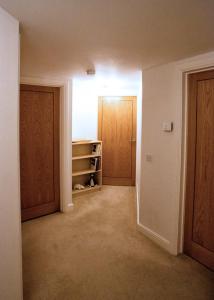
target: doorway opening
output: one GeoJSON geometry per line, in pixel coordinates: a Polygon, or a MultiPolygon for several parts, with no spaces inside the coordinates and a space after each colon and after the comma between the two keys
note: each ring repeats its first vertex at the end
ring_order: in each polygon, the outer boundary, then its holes
{"type": "Polygon", "coordinates": [[[137,197],[139,197],[140,189],[141,147],[142,115],[142,72],[121,73],[99,69],[94,76],[89,76],[85,75],[74,78],[72,84],[72,128],[73,154],[73,174],[74,174],[72,187],[75,198],[78,193],[83,194],[84,190],[92,190],[90,184],[90,177],[96,178],[93,184],[98,184],[100,190],[100,182],[102,185],[121,186],[137,186],[137,197]],[[97,158],[101,167],[96,171],[101,171],[102,179],[97,183],[96,180],[97,176],[91,175],[91,167],[95,158],[91,158],[92,153],[90,148],[87,153],[82,153],[82,157],[78,157],[85,160],[81,164],[87,167],[83,171],[88,170],[89,174],[79,174],[77,168],[81,168],[79,162],[77,166],[75,154],[77,148],[76,143],[102,143],[102,156],[97,158]],[[83,190],[77,192],[78,188],[83,190]]]}
{"type": "Polygon", "coordinates": [[[213,179],[214,161],[213,157],[214,147],[214,138],[213,134],[214,128],[214,70],[188,74],[188,120],[187,157],[186,180],[185,218],[184,235],[184,253],[197,260],[214,271],[214,238],[213,234],[214,220],[214,203],[213,205],[214,183],[213,179]]]}
{"type": "MultiPolygon", "coordinates": [[[[29,143],[29,147],[24,147],[21,141],[20,148],[25,152],[23,157],[25,160],[27,155],[28,162],[25,167],[32,167],[33,160],[31,156],[33,154],[34,158],[38,158],[39,153],[47,159],[40,169],[38,164],[34,165],[36,169],[32,168],[32,172],[37,172],[42,174],[34,174],[37,179],[36,181],[40,188],[37,187],[36,192],[38,200],[40,199],[41,190],[48,195],[45,195],[47,201],[41,205],[41,209],[37,209],[40,203],[36,201],[32,206],[31,202],[28,216],[21,218],[24,220],[30,219],[51,213],[55,211],[65,212],[72,207],[71,166],[71,145],[70,141],[71,133],[71,108],[70,81],[57,81],[26,78],[22,78],[21,83],[20,90],[29,90],[22,95],[22,91],[20,91],[20,112],[22,111],[21,107],[22,103],[21,97],[24,96],[24,101],[28,106],[24,105],[23,116],[22,120],[23,124],[20,124],[20,138],[26,138],[25,133],[22,137],[21,128],[26,122],[26,115],[28,119],[28,126],[23,126],[24,130],[28,133],[29,143]],[[52,183],[52,189],[50,184],[45,192],[44,187],[41,183],[44,173],[41,168],[44,168],[46,163],[50,164],[50,169],[46,172],[49,179],[49,183],[52,183]],[[31,146],[33,153],[28,152],[31,145],[36,142],[42,146],[38,148],[36,145],[31,146]],[[29,126],[33,127],[36,134],[31,136],[31,132],[29,132],[29,126]],[[45,154],[42,137],[46,141],[47,150],[45,154]],[[31,110],[31,117],[26,113],[25,109],[31,110]],[[49,108],[49,112],[45,112],[45,108],[49,108]],[[36,207],[36,215],[32,213],[36,207]],[[44,122],[48,126],[41,126],[44,122]],[[53,177],[49,173],[52,169],[53,177]],[[51,211],[48,210],[50,205],[51,211]],[[41,130],[41,136],[39,133],[41,130]]],[[[26,185],[28,178],[24,175],[25,182],[23,183],[26,185]]],[[[29,175],[32,181],[33,173],[29,175]]],[[[44,201],[44,196],[40,201],[44,201]]],[[[21,172],[25,171],[22,168],[21,172]]]]}

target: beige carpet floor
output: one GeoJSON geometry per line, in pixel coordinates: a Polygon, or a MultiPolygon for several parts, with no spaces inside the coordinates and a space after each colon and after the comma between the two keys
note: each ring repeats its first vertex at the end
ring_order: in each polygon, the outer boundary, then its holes
{"type": "Polygon", "coordinates": [[[173,257],[157,246],[137,231],[135,223],[135,198],[134,187],[109,187],[105,186],[102,191],[86,196],[75,199],[75,205],[73,210],[66,214],[57,213],[23,223],[23,261],[24,283],[24,299],[47,300],[124,300],[128,299],[135,300],[163,300],[173,300],[180,299],[195,300],[214,299],[214,273],[210,271],[195,261],[186,256],[173,257]]]}

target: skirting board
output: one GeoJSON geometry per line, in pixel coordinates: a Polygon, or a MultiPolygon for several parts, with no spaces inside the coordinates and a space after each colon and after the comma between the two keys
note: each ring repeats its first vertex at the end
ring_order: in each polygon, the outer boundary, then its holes
{"type": "Polygon", "coordinates": [[[147,237],[151,240],[153,241],[161,247],[165,249],[168,252],[172,254],[170,242],[158,234],[147,227],[139,223],[137,225],[137,229],[141,232],[147,237]]]}
{"type": "Polygon", "coordinates": [[[137,213],[137,224],[139,224],[139,217],[140,205],[139,198],[140,200],[140,195],[139,186],[137,182],[137,179],[136,182],[136,199],[137,213]]]}
{"type": "Polygon", "coordinates": [[[73,203],[69,203],[68,205],[67,203],[67,206],[64,212],[65,212],[65,213],[70,211],[74,209],[74,204],[73,203]]]}

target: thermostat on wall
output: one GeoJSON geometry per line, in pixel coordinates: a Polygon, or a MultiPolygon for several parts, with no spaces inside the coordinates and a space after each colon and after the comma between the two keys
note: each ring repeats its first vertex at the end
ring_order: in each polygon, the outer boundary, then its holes
{"type": "Polygon", "coordinates": [[[165,132],[172,132],[173,130],[173,122],[169,122],[165,121],[164,123],[163,121],[162,130],[165,132]]]}

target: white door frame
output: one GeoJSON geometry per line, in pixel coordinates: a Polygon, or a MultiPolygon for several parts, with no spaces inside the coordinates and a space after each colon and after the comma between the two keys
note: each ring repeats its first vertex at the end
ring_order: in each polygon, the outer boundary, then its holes
{"type": "Polygon", "coordinates": [[[188,74],[208,70],[214,68],[214,52],[209,52],[211,53],[204,54],[187,59],[181,61],[176,64],[176,72],[178,77],[177,88],[178,101],[180,109],[180,113],[182,120],[182,127],[180,139],[181,143],[181,148],[179,162],[180,160],[180,196],[178,200],[177,207],[177,212],[175,220],[175,225],[177,228],[177,234],[175,244],[174,244],[177,249],[177,253],[183,253],[184,226],[185,208],[185,200],[186,178],[187,154],[187,109],[188,105],[187,84],[187,80],[188,74]]]}
{"type": "Polygon", "coordinates": [[[72,171],[71,173],[72,165],[72,146],[71,139],[72,115],[71,111],[72,107],[71,84],[71,80],[67,79],[53,80],[52,79],[28,77],[21,77],[20,82],[21,84],[36,85],[45,86],[60,87],[60,212],[66,212],[73,207],[72,196],[72,171]]]}

